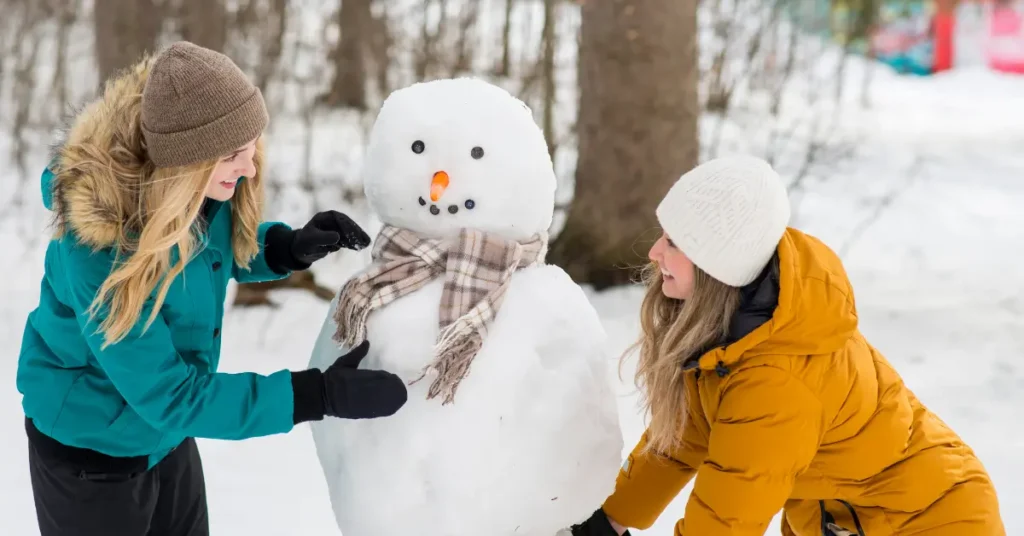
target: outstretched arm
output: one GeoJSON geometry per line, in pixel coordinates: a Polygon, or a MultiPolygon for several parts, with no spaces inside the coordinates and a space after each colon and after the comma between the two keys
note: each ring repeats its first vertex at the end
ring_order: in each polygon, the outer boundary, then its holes
{"type": "Polygon", "coordinates": [[[688,381],[688,413],[682,432],[682,442],[677,451],[669,454],[647,451],[647,433],[643,435],[624,465],[617,479],[615,492],[608,498],[603,507],[609,518],[620,526],[615,528],[633,528],[646,529],[652,526],[668,505],[695,476],[697,468],[707,455],[709,426],[704,416],[695,382],[688,381]]]}

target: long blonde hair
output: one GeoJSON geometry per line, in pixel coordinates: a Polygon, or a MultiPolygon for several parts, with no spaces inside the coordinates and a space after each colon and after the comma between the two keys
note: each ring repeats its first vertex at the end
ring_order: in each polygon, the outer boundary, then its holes
{"type": "Polygon", "coordinates": [[[739,305],[740,291],[717,280],[695,266],[694,282],[692,295],[686,302],[666,297],[662,291],[662,276],[659,267],[653,263],[644,268],[642,280],[647,288],[641,306],[641,336],[627,353],[636,348],[640,350],[635,382],[640,391],[645,410],[650,418],[647,433],[647,449],[658,452],[671,452],[681,446],[682,430],[687,418],[688,403],[682,365],[688,358],[698,358],[698,354],[723,341],[728,333],[730,322],[739,305]]]}
{"type": "MultiPolygon", "coordinates": [[[[53,168],[55,175],[52,186],[55,236],[57,240],[72,230],[79,241],[96,249],[112,248],[116,255],[114,269],[105,279],[87,311],[91,318],[104,317],[98,328],[105,336],[104,347],[122,340],[132,332],[154,290],[158,290],[142,331],[147,330],[157,317],[172,283],[196,253],[200,229],[195,225],[218,159],[175,168],[157,168],[149,158],[141,125],[141,97],[154,59],[148,56],[105,83],[103,96],[79,111],[67,127],[67,139],[59,144],[53,168]],[[172,251],[177,246],[178,260],[172,267],[172,251]]],[[[262,136],[257,139],[253,160],[255,174],[238,182],[230,203],[232,223],[231,243],[235,263],[244,270],[261,250],[257,239],[264,203],[262,179],[264,148],[262,136]]]]}
{"type": "MultiPolygon", "coordinates": [[[[205,200],[205,192],[218,161],[211,160],[181,167],[152,169],[147,179],[143,181],[137,196],[137,203],[129,224],[121,227],[118,256],[124,258],[102,283],[87,313],[93,318],[106,306],[99,328],[105,337],[104,347],[123,340],[137,323],[153,291],[160,286],[142,330],[147,330],[156,318],[172,283],[195,253],[201,229],[194,225],[205,200]],[[177,247],[177,262],[172,266],[172,250],[177,247]],[[137,236],[133,236],[132,229],[139,229],[137,236]]],[[[260,249],[256,239],[262,209],[263,197],[258,174],[240,182],[232,206],[234,229],[232,239],[235,262],[245,269],[260,249]]],[[[263,151],[258,147],[257,156],[263,151]]]]}

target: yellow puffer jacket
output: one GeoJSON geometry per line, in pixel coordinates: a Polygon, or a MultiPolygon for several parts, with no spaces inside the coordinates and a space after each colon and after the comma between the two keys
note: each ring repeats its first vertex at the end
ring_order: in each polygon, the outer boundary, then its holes
{"type": "Polygon", "coordinates": [[[983,466],[969,447],[910,392],[892,366],[859,332],[853,292],[839,258],[819,240],[790,228],[779,243],[777,275],[765,278],[763,285],[770,285],[778,304],[770,318],[735,342],[702,355],[686,374],[690,416],[683,432],[683,448],[668,454],[642,454],[643,437],[621,470],[614,493],[603,506],[607,515],[622,524],[642,529],[650,527],[675,496],[695,476],[694,488],[674,533],[679,536],[762,535],[778,510],[784,511],[783,535],[821,536],[828,521],[857,535],[1004,536],[995,490],[983,466]]]}

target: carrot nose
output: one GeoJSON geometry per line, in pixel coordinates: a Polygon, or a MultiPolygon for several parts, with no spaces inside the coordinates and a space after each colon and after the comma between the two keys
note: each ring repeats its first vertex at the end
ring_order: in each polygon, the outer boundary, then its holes
{"type": "Polygon", "coordinates": [[[436,203],[442,196],[449,184],[449,177],[447,173],[443,171],[438,171],[433,176],[430,188],[430,200],[436,203]]]}

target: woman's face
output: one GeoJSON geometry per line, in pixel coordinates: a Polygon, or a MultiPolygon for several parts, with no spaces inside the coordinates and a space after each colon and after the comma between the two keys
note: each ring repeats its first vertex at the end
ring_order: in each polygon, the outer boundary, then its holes
{"type": "Polygon", "coordinates": [[[686,255],[673,244],[667,234],[663,234],[649,251],[649,258],[659,266],[663,277],[662,291],[666,297],[682,300],[690,299],[693,291],[694,277],[694,265],[686,255]]]}
{"type": "Polygon", "coordinates": [[[254,140],[219,160],[213,172],[211,180],[205,193],[208,198],[218,201],[227,201],[233,196],[238,179],[242,177],[253,177],[256,172],[253,159],[256,149],[256,140],[254,140]]]}

